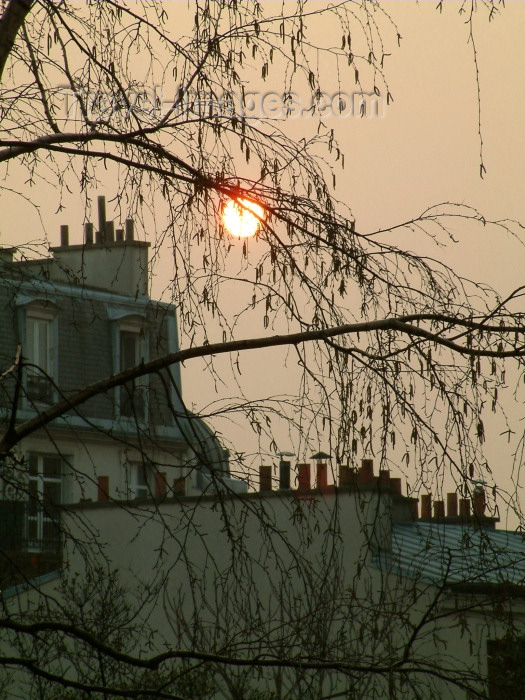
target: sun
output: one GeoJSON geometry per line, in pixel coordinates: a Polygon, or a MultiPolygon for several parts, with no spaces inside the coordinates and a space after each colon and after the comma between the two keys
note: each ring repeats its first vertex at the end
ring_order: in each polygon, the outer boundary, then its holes
{"type": "Polygon", "coordinates": [[[222,219],[225,228],[233,237],[244,238],[254,236],[258,231],[261,221],[264,216],[264,211],[262,207],[254,202],[246,199],[239,199],[237,200],[229,200],[223,209],[222,219]]]}

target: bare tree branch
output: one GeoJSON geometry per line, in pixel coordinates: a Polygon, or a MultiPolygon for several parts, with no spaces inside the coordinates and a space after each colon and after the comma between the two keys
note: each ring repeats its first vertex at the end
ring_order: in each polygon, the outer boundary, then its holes
{"type": "Polygon", "coordinates": [[[13,47],[18,33],[31,9],[34,4],[33,0],[9,0],[0,20],[0,82],[1,84],[4,69],[13,47]]]}

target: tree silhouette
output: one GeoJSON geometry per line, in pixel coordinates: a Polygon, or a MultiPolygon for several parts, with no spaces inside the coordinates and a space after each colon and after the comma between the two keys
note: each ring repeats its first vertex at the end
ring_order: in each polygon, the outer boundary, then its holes
{"type": "MultiPolygon", "coordinates": [[[[154,377],[170,393],[167,368],[204,357],[210,384],[224,381],[218,355],[229,356],[242,397],[212,405],[206,418],[242,414],[268,452],[277,452],[271,418],[288,421],[302,455],[316,448],[328,425],[333,465],[356,465],[363,456],[376,455],[380,470],[417,470],[412,493],[439,491],[445,474],[465,499],[471,497],[479,479],[487,482],[488,512],[495,515],[497,505],[516,508],[515,493],[505,493],[488,468],[484,454],[486,414],[499,411],[510,377],[520,380],[525,351],[523,314],[516,311],[523,287],[502,298],[486,285],[462,277],[432,254],[418,255],[403,247],[401,232],[410,231],[438,246],[452,237],[458,225],[469,221],[513,233],[514,223],[488,220],[466,205],[441,203],[386,231],[362,232],[349,207],[335,198],[336,169],[345,167],[345,157],[324,119],[323,66],[340,66],[362,97],[356,104],[366,112],[375,99],[392,102],[385,71],[386,43],[397,43],[401,36],[380,3],[343,3],[327,6],[284,5],[282,10],[258,3],[196,2],[193,17],[164,3],[5,2],[0,27],[0,75],[2,82],[0,161],[36,186],[52,181],[59,193],[76,189],[88,212],[96,185],[107,178],[115,184],[114,208],[130,212],[147,229],[161,205],[167,215],[155,233],[154,258],[170,247],[174,270],[167,286],[180,323],[181,347],[66,393],[55,384],[56,400],[25,417],[17,415],[27,354],[3,356],[2,381],[8,402],[1,445],[4,472],[21,495],[26,496],[21,442],[72,412],[81,415],[87,401],[144,377],[154,377]],[[254,403],[244,396],[238,361],[244,352],[286,346],[298,367],[300,390],[296,397],[266,397],[254,403]],[[236,242],[222,227],[221,212],[228,200],[257,202],[264,211],[255,241],[236,242]],[[318,118],[314,136],[296,139],[296,116],[301,107],[318,118]],[[313,27],[326,22],[337,31],[338,41],[322,44],[313,27]],[[255,99],[277,83],[280,88],[253,113],[255,99]],[[260,324],[262,332],[245,337],[238,329],[260,324]],[[242,270],[236,270],[231,258],[242,246],[242,270]],[[307,88],[312,100],[300,106],[296,96],[307,88]],[[167,98],[164,83],[176,86],[167,98]]],[[[157,602],[167,570],[156,560],[153,580],[144,583],[146,603],[119,611],[116,641],[82,619],[74,583],[64,584],[59,613],[44,602],[31,620],[6,608],[1,623],[20,647],[15,655],[4,654],[4,666],[22,666],[35,680],[34,692],[97,693],[102,697],[183,697],[199,684],[204,698],[219,674],[233,697],[259,697],[241,667],[271,675],[281,697],[287,697],[278,673],[294,673],[295,692],[319,698],[328,674],[345,677],[345,692],[391,693],[431,697],[433,679],[442,678],[483,697],[479,674],[424,660],[413,651],[437,612],[440,590],[421,594],[428,604],[418,627],[407,617],[416,589],[412,581],[401,597],[386,586],[366,604],[362,581],[342,604],[340,620],[332,603],[345,579],[338,564],[341,521],[292,498],[285,509],[288,518],[302,520],[305,540],[325,522],[326,548],[334,556],[313,561],[262,501],[233,498],[220,473],[208,464],[221,525],[236,556],[212,580],[196,575],[199,565],[182,546],[178,555],[203,600],[193,602],[194,627],[183,613],[185,601],[165,600],[181,648],[158,655],[157,643],[143,627],[142,612],[157,602]],[[276,637],[255,609],[253,580],[271,566],[284,591],[292,560],[307,603],[293,589],[277,597],[283,636],[276,637]],[[245,528],[253,517],[269,538],[266,564],[245,542],[245,528]],[[142,642],[124,644],[122,630],[150,639],[150,657],[134,653],[142,642]],[[243,610],[250,634],[244,638],[236,618],[227,614],[235,600],[243,610]],[[321,580],[332,593],[325,602],[313,594],[321,580]],[[399,620],[405,618],[407,635],[394,650],[399,620]],[[214,585],[215,605],[205,599],[202,587],[214,585]],[[366,653],[356,654],[360,638],[367,638],[366,653]],[[63,672],[73,657],[74,677],[63,672]],[[347,639],[340,632],[353,619],[347,639]],[[97,670],[87,660],[96,652],[97,670]]],[[[65,516],[64,537],[82,554],[88,583],[111,569],[111,555],[84,535],[90,515],[65,516]]],[[[147,510],[150,523],[162,524],[167,537],[174,527],[157,501],[147,510]]],[[[186,537],[199,538],[199,500],[189,508],[186,537]]],[[[372,546],[363,521],[359,570],[367,570],[372,546]]],[[[81,286],[81,270],[69,269],[64,275],[81,286]]],[[[253,467],[234,454],[237,471],[245,473],[253,467]]],[[[94,601],[101,621],[110,602],[94,601]]],[[[498,5],[487,1],[479,9],[493,13],[498,5]]],[[[180,398],[182,416],[192,422],[180,398]]],[[[336,97],[330,108],[344,108],[336,97]]],[[[29,255],[20,245],[18,258],[29,255]]]]}

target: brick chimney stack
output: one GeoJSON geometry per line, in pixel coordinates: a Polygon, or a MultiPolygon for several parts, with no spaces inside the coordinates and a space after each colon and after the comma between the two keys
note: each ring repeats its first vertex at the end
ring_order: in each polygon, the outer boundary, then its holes
{"type": "Polygon", "coordinates": [[[148,295],[148,253],[149,243],[135,240],[133,219],[127,219],[125,223],[125,237],[123,228],[115,229],[114,220],[107,221],[105,196],[99,196],[97,201],[98,209],[98,229],[95,234],[93,224],[89,222],[84,223],[84,243],[69,245],[69,227],[65,225],[60,226],[60,246],[51,248],[53,259],[49,272],[51,281],[70,283],[74,280],[80,281],[86,286],[134,297],[148,295]]]}
{"type": "Polygon", "coordinates": [[[373,460],[371,459],[363,459],[362,462],[361,467],[358,473],[358,485],[371,485],[375,483],[373,460]]]}

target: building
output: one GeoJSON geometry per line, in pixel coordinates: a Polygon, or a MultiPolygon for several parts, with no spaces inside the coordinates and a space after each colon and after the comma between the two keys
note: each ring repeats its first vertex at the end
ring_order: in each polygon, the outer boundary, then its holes
{"type": "MultiPolygon", "coordinates": [[[[177,317],[173,306],[149,298],[148,257],[149,243],[135,240],[133,221],[128,219],[124,229],[115,229],[112,221],[106,221],[105,200],[99,196],[99,225],[95,236],[93,224],[85,223],[83,243],[70,245],[68,226],[62,226],[60,246],[51,249],[51,257],[35,260],[14,260],[14,250],[0,249],[0,320],[1,346],[0,419],[3,431],[24,424],[58,401],[74,394],[84,387],[141,363],[178,349],[177,317]]],[[[26,560],[38,563],[32,574],[50,566],[48,554],[58,551],[60,526],[58,505],[107,499],[128,500],[166,497],[171,493],[200,493],[211,473],[220,473],[233,488],[243,491],[245,483],[229,479],[228,455],[207,425],[184,407],[179,366],[174,367],[100,393],[24,439],[2,465],[0,484],[0,514],[4,524],[0,538],[2,550],[32,555],[26,560]]]]}
{"type": "MultiPolygon", "coordinates": [[[[259,493],[248,493],[244,483],[230,476],[227,455],[208,425],[185,409],[179,368],[174,368],[101,392],[25,438],[0,465],[0,578],[2,613],[0,617],[0,696],[10,699],[53,698],[65,677],[79,694],[83,687],[142,689],[152,683],[176,697],[207,698],[414,698],[519,698],[525,665],[525,545],[521,535],[496,529],[496,519],[485,516],[484,488],[477,484],[469,499],[448,493],[446,502],[423,495],[421,503],[402,494],[402,482],[384,470],[375,475],[372,460],[363,460],[359,470],[341,465],[336,485],[328,484],[328,467],[319,453],[312,487],[312,465],[279,463],[279,488],[273,488],[273,467],[261,466],[259,493]],[[172,657],[150,671],[121,659],[173,653],[172,657]],[[37,620],[43,625],[36,636],[30,625],[37,620]],[[124,656],[107,655],[107,647],[124,656]]],[[[111,375],[179,348],[175,308],[148,298],[148,243],[135,240],[132,221],[117,231],[106,219],[104,199],[99,197],[98,234],[86,223],[82,245],[70,245],[68,227],[61,228],[61,243],[43,260],[19,261],[10,250],[0,251],[1,392],[0,413],[4,433],[25,424],[57,401],[111,375]]]]}
{"type": "MultiPolygon", "coordinates": [[[[446,513],[438,500],[431,515],[427,496],[418,515],[418,500],[401,495],[401,481],[384,472],[375,476],[372,460],[364,460],[358,471],[342,466],[337,487],[326,483],[327,464],[316,464],[316,483],[312,489],[310,464],[298,465],[296,482],[290,478],[288,462],[281,463],[279,489],[271,490],[268,467],[262,467],[260,493],[181,496],[126,504],[108,500],[77,503],[66,508],[68,570],[49,573],[33,584],[6,590],[3,605],[12,612],[30,611],[31,619],[44,609],[53,620],[78,619],[79,613],[100,621],[100,608],[107,610],[107,579],[126,603],[115,626],[127,638],[123,651],[138,658],[175,655],[155,669],[157,684],[176,697],[207,698],[395,698],[450,699],[519,697],[523,679],[525,624],[525,544],[520,534],[496,530],[496,520],[484,515],[483,492],[479,487],[471,502],[450,494],[446,513]],[[90,561],[102,541],[103,564],[98,574],[90,569],[90,561]],[[198,654],[193,665],[177,653],[198,654]],[[91,532],[100,533],[96,546],[89,542],[91,532]],[[247,663],[228,665],[232,656],[247,663]]],[[[93,649],[73,638],[77,671],[71,676],[72,663],[61,637],[60,652],[49,658],[52,640],[42,637],[41,646],[31,642],[32,662],[51,672],[96,685],[111,676],[116,684],[123,683],[114,664],[75,675],[93,656],[93,649]]],[[[35,677],[20,671],[11,681],[20,694],[8,697],[34,697],[35,677]]],[[[125,669],[137,689],[151,680],[127,665],[125,669]]],[[[89,629],[91,633],[107,635],[106,625],[89,629]]],[[[11,638],[14,649],[21,640],[11,638]]]]}

